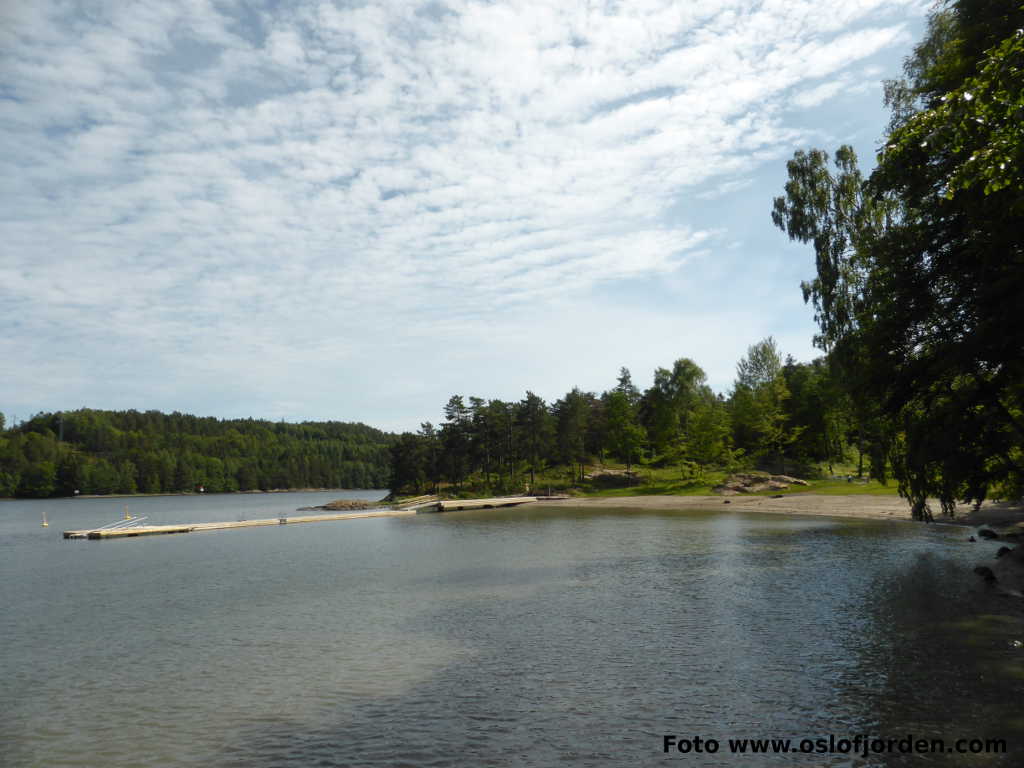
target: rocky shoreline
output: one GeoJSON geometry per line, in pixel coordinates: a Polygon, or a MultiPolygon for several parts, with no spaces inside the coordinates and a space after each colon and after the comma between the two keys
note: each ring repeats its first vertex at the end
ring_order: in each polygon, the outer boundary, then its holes
{"type": "Polygon", "coordinates": [[[381,502],[353,499],[344,499],[328,502],[328,504],[298,508],[297,511],[357,511],[380,508],[387,505],[381,502]]]}
{"type": "MultiPolygon", "coordinates": [[[[1024,522],[1016,521],[1008,524],[987,525],[977,530],[977,538],[1004,542],[1004,546],[999,548],[989,565],[980,564],[974,569],[975,573],[1000,594],[1015,597],[1024,597],[1024,522]]],[[[976,537],[972,535],[969,541],[976,541],[976,537]]]]}

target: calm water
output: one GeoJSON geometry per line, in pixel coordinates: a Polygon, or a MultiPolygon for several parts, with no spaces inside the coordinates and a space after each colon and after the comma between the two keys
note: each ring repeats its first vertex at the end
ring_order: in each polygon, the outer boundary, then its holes
{"type": "MultiPolygon", "coordinates": [[[[112,541],[64,541],[61,530],[104,524],[121,516],[124,499],[0,503],[0,764],[12,766],[331,766],[950,765],[1023,765],[1024,602],[995,597],[969,576],[970,566],[993,554],[996,544],[968,544],[963,529],[726,513],[586,512],[533,508],[284,526],[112,541]],[[724,742],[732,737],[816,738],[845,735],[1006,738],[1013,755],[842,756],[838,755],[730,756],[724,742]],[[720,739],[718,755],[662,755],[663,734],[720,739]],[[51,527],[39,526],[45,508],[51,527]]],[[[131,511],[156,523],[267,517],[342,496],[336,492],[129,500],[131,511]]]]}

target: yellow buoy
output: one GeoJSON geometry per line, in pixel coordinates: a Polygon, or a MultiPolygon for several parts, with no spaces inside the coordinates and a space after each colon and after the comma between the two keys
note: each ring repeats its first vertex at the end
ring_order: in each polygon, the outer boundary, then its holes
{"type": "Polygon", "coordinates": [[[126,520],[131,519],[131,515],[129,515],[128,508],[127,504],[124,507],[124,519],[126,520]]]}

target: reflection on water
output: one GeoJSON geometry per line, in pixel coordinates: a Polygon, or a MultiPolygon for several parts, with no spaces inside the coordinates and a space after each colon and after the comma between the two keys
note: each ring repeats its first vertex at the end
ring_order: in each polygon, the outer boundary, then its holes
{"type": "MultiPolygon", "coordinates": [[[[0,703],[0,737],[11,765],[525,765],[729,765],[737,757],[662,755],[661,735],[798,738],[856,734],[1007,738],[1016,756],[746,756],[744,765],[1018,765],[1024,728],[1009,702],[1022,701],[1024,651],[1011,642],[1024,636],[1020,603],[996,597],[970,578],[970,565],[992,553],[990,543],[967,544],[957,528],[711,513],[587,512],[530,508],[355,521],[108,542],[66,542],[33,529],[39,506],[21,503],[0,506],[0,539],[6,612],[0,619],[8,670],[0,703]]],[[[196,515],[164,499],[165,516],[196,515]]],[[[233,511],[205,498],[209,516],[233,511]]]]}

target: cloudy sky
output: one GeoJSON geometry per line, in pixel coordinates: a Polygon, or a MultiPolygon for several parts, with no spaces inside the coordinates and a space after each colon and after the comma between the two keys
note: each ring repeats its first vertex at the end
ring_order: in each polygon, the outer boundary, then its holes
{"type": "Polygon", "coordinates": [[[362,421],[387,429],[415,429],[422,420],[436,420],[451,393],[519,400],[528,388],[552,401],[574,386],[602,392],[625,364],[644,388],[656,368],[686,355],[704,367],[715,390],[726,392],[747,346],[770,334],[797,359],[811,359],[813,322],[798,285],[813,272],[813,254],[771,227],[769,206],[785,180],[785,162],[797,148],[852,143],[869,167],[885,121],[880,80],[899,75],[900,62],[922,31],[929,0],[631,0],[627,2],[408,0],[368,3],[293,0],[0,1],[0,409],[10,417],[79,407],[177,410],[212,416],[362,421]]]}

